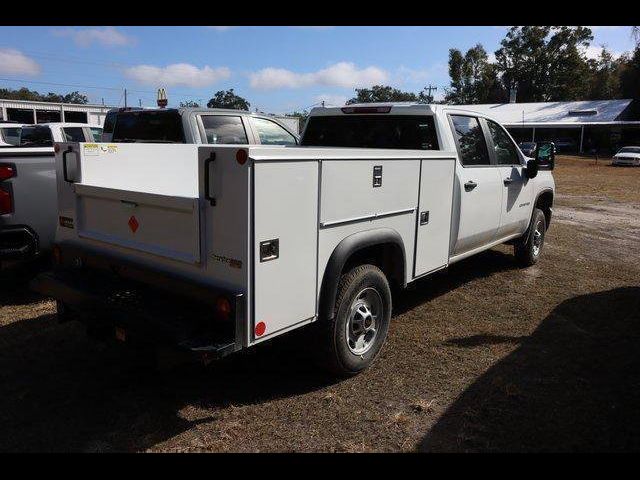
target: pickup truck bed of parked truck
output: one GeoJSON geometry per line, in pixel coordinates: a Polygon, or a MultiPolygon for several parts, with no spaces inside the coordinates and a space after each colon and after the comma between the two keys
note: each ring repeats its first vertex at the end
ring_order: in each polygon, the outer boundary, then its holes
{"type": "Polygon", "coordinates": [[[50,250],[54,238],[57,218],[55,170],[54,165],[55,160],[53,143],[67,141],[90,142],[94,139],[90,125],[75,123],[49,123],[36,125],[21,125],[20,146],[10,147],[0,149],[0,267],[31,260],[50,250]]]}
{"type": "Polygon", "coordinates": [[[551,216],[554,188],[551,150],[546,163],[524,157],[506,131],[494,121],[476,113],[443,106],[374,104],[312,111],[301,141],[307,147],[294,147],[113,144],[104,149],[92,144],[63,143],[57,155],[58,211],[56,271],[40,275],[32,287],[57,299],[61,317],[78,318],[94,328],[124,338],[163,340],[206,358],[221,356],[251,346],[310,323],[327,366],[341,374],[355,374],[373,362],[385,339],[392,311],[391,284],[401,287],[462,259],[500,243],[512,242],[519,262],[529,266],[538,260],[551,216]]]}

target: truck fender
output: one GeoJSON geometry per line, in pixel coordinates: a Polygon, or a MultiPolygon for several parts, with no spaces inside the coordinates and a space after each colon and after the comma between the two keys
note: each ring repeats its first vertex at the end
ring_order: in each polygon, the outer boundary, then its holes
{"type": "Polygon", "coordinates": [[[321,313],[323,317],[328,314],[331,319],[334,313],[332,307],[335,303],[340,276],[346,263],[353,254],[362,249],[378,245],[389,244],[397,246],[402,256],[402,262],[401,267],[402,277],[400,282],[402,286],[406,285],[404,273],[406,262],[406,256],[404,244],[402,238],[398,232],[389,228],[380,228],[355,233],[344,238],[334,249],[328,261],[323,278],[320,299],[320,303],[321,313]]]}

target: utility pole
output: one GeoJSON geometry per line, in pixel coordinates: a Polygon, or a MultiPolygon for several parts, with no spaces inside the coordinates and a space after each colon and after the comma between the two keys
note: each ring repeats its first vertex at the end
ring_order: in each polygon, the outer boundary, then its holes
{"type": "Polygon", "coordinates": [[[126,109],[127,105],[127,90],[125,87],[124,92],[124,106],[126,109]]]}
{"type": "Polygon", "coordinates": [[[437,90],[437,86],[432,86],[430,83],[426,88],[425,86],[425,90],[429,91],[428,92],[427,96],[429,100],[429,103],[432,103],[434,98],[432,94],[432,91],[436,91],[437,90]]]}
{"type": "Polygon", "coordinates": [[[142,107],[142,101],[139,97],[139,106],[142,107]]]}

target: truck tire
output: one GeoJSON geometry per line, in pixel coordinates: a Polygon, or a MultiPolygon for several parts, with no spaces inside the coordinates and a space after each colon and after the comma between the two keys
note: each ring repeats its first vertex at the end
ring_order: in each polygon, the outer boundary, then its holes
{"type": "Polygon", "coordinates": [[[536,264],[541,254],[544,242],[546,231],[546,219],[542,210],[535,208],[532,217],[531,222],[527,231],[521,242],[514,244],[514,253],[517,260],[522,266],[530,266],[536,264]]]}
{"type": "Polygon", "coordinates": [[[342,276],[339,283],[333,317],[325,322],[325,362],[332,372],[341,376],[352,376],[369,367],[381,350],[387,335],[392,309],[391,293],[389,283],[383,272],[377,266],[366,264],[354,268],[342,276]]]}

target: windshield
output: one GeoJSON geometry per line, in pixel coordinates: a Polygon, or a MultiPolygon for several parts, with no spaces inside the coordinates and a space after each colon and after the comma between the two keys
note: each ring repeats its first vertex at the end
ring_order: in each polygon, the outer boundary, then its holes
{"type": "Polygon", "coordinates": [[[310,117],[300,145],[311,146],[346,147],[433,150],[439,149],[433,116],[427,115],[416,116],[404,115],[350,115],[343,115],[310,117]]]}
{"type": "Polygon", "coordinates": [[[114,142],[185,143],[185,139],[182,124],[182,120],[180,115],[176,110],[155,111],[138,111],[120,112],[117,116],[114,128],[112,140],[114,142]]]}
{"type": "Polygon", "coordinates": [[[21,127],[4,127],[0,129],[0,141],[11,145],[18,146],[20,143],[20,139],[21,127]]]}
{"type": "Polygon", "coordinates": [[[635,153],[640,154],[640,147],[622,147],[618,153],[635,153]]]}
{"type": "Polygon", "coordinates": [[[535,143],[531,142],[523,142],[519,145],[523,148],[531,148],[535,147],[535,143]]]}
{"type": "Polygon", "coordinates": [[[20,142],[20,146],[52,146],[52,136],[50,128],[45,126],[27,126],[22,128],[20,142]]]}

